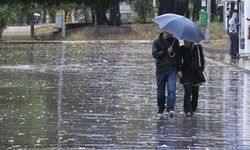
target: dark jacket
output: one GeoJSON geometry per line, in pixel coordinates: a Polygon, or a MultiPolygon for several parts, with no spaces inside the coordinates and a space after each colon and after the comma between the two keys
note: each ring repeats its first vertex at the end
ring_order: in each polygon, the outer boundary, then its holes
{"type": "Polygon", "coordinates": [[[178,54],[179,45],[179,41],[173,37],[166,39],[162,37],[162,34],[160,34],[159,38],[153,41],[152,50],[152,54],[155,59],[157,69],[168,72],[174,69],[176,69],[178,70],[177,60],[179,53],[178,54]],[[170,54],[168,53],[167,49],[171,46],[174,41],[173,48],[174,52],[170,54]]]}
{"type": "Polygon", "coordinates": [[[194,85],[202,82],[200,76],[203,70],[204,70],[204,66],[205,62],[204,57],[203,50],[201,45],[195,45],[193,48],[189,48],[185,46],[181,46],[179,49],[181,56],[180,54],[181,70],[183,75],[181,79],[180,80],[182,84],[187,84],[189,83],[194,85]],[[200,53],[200,58],[199,58],[198,54],[200,53]],[[199,48],[199,53],[198,50],[198,46],[199,48]],[[199,62],[200,59],[200,63],[199,62]]]}

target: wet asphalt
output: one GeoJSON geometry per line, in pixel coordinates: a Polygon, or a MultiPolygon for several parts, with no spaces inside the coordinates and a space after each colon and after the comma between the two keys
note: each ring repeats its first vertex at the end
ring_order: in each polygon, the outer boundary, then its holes
{"type": "Polygon", "coordinates": [[[186,118],[183,112],[183,87],[177,80],[177,97],[174,118],[166,117],[162,118],[157,118],[155,67],[151,52],[151,44],[146,42],[128,42],[124,41],[116,42],[99,42],[94,41],[90,42],[38,43],[1,43],[0,49],[0,149],[217,149],[229,150],[240,149],[249,149],[250,145],[250,74],[246,70],[206,56],[206,68],[208,76],[208,81],[200,87],[198,110],[192,118],[186,118]]]}

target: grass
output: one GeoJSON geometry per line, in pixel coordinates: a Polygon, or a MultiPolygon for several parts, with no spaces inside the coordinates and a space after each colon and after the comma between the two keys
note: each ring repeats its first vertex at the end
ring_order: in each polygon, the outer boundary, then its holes
{"type": "Polygon", "coordinates": [[[57,31],[57,29],[53,26],[47,26],[43,27],[35,28],[35,30],[34,35],[37,36],[44,36],[54,34],[52,33],[57,31]]]}
{"type": "MultiPolygon", "coordinates": [[[[158,37],[158,36],[161,31],[158,26],[158,25],[152,23],[142,24],[138,24],[134,23],[136,24],[125,24],[121,26],[130,26],[131,28],[131,32],[129,33],[121,34],[117,34],[113,33],[105,35],[98,35],[95,30],[96,30],[96,27],[92,26],[87,26],[79,28],[68,30],[67,29],[66,36],[66,40],[80,40],[78,41],[85,40],[152,40],[158,37]]],[[[229,39],[227,34],[224,30],[223,25],[223,23],[219,22],[212,22],[210,28],[210,41],[214,46],[223,47],[227,46],[229,43],[229,39]]],[[[38,36],[51,35],[56,29],[52,26],[48,26],[50,27],[44,27],[36,29],[35,34],[38,36]]],[[[56,39],[60,39],[61,34],[57,34],[56,39]]],[[[200,28],[206,33],[205,32],[205,27],[200,28]]]]}

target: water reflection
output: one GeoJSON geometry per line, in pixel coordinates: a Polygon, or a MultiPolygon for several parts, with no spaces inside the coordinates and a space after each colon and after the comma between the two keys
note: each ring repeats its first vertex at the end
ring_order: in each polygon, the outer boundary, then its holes
{"type": "Polygon", "coordinates": [[[70,43],[61,43],[35,44],[11,44],[1,45],[0,65],[0,120],[1,126],[0,149],[36,148],[53,149],[65,149],[69,148],[76,149],[168,149],[245,149],[249,144],[249,136],[248,132],[249,120],[248,96],[249,88],[249,75],[241,70],[207,58],[207,67],[209,75],[209,79],[205,85],[201,86],[199,104],[197,112],[193,118],[186,118],[182,112],[183,106],[183,90],[178,83],[176,110],[177,116],[173,119],[158,120],[154,117],[157,110],[156,103],[154,61],[151,57],[151,44],[127,43],[70,43]]]}
{"type": "Polygon", "coordinates": [[[61,138],[63,134],[61,131],[62,131],[61,127],[62,121],[62,109],[61,105],[62,105],[63,87],[63,74],[65,55],[64,57],[65,53],[65,46],[64,42],[62,42],[61,55],[61,61],[59,71],[58,92],[57,109],[58,120],[57,123],[58,121],[57,130],[58,133],[57,138],[57,147],[59,150],[61,143],[61,138]]]}

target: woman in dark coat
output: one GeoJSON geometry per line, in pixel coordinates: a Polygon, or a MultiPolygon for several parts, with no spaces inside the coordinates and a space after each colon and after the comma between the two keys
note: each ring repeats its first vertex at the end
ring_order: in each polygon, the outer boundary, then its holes
{"type": "Polygon", "coordinates": [[[180,78],[181,85],[182,84],[183,84],[185,92],[184,97],[184,111],[187,117],[191,117],[197,109],[199,92],[199,85],[203,82],[205,82],[204,75],[203,77],[204,63],[205,63],[204,58],[202,47],[201,45],[197,45],[192,42],[188,41],[184,41],[184,45],[180,47],[180,52],[181,56],[179,61],[181,65],[181,73],[177,73],[180,78]]]}

